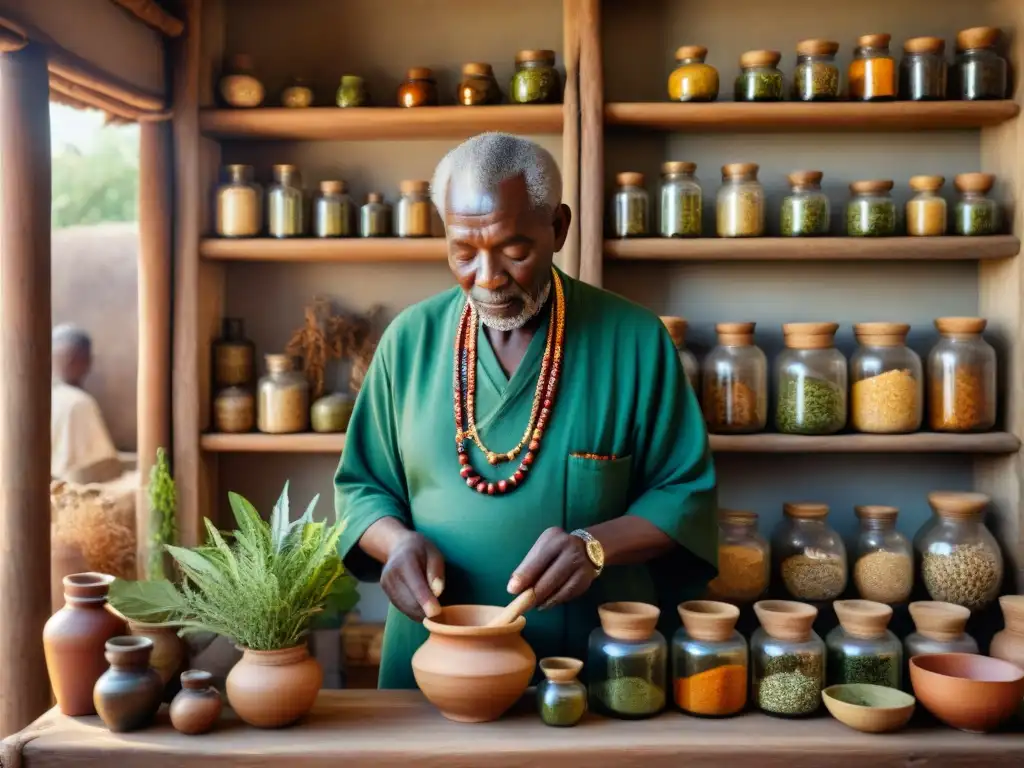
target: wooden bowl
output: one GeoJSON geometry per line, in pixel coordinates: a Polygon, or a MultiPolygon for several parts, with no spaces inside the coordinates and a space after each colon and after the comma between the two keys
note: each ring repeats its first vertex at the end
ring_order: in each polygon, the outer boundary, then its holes
{"type": "Polygon", "coordinates": [[[925,708],[940,720],[954,728],[970,732],[987,732],[995,729],[1013,716],[1024,697],[1024,670],[1009,662],[972,654],[956,653],[921,654],[911,658],[909,663],[911,680],[915,695],[925,708]]]}
{"type": "Polygon", "coordinates": [[[822,691],[823,702],[831,715],[844,724],[856,730],[868,733],[882,733],[896,731],[906,726],[914,712],[915,700],[913,696],[892,688],[870,684],[844,684],[830,686],[822,691]]]}

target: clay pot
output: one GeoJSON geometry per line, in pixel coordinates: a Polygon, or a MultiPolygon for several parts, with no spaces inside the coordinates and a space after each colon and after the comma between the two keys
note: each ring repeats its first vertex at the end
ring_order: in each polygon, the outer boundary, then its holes
{"type": "Polygon", "coordinates": [[[769,636],[781,640],[804,641],[810,638],[813,630],[813,624],[819,612],[814,606],[796,601],[780,600],[765,600],[755,603],[754,610],[761,626],[769,636]]]}
{"type": "Polygon", "coordinates": [[[497,606],[460,605],[444,607],[437,617],[423,622],[431,635],[413,656],[412,665],[416,682],[428,700],[448,719],[459,722],[486,722],[496,720],[521,698],[529,684],[536,662],[535,653],[520,635],[526,620],[521,616],[509,624],[492,627],[483,626],[504,609],[497,606]]]}
{"type": "Polygon", "coordinates": [[[107,607],[107,595],[113,576],[92,572],[68,575],[64,579],[65,605],[48,620],[43,631],[44,651],[51,684],[60,712],[70,716],[94,715],[93,688],[108,666],[104,656],[105,644],[110,639],[127,633],[126,624],[107,607]]]}
{"type": "Polygon", "coordinates": [[[153,641],[154,647],[149,664],[158,672],[165,687],[163,701],[170,702],[180,689],[179,676],[186,664],[187,650],[185,643],[178,635],[179,627],[174,626],[151,624],[142,622],[128,621],[129,632],[133,636],[146,637],[153,641]]]}
{"type": "Polygon", "coordinates": [[[889,605],[873,601],[860,599],[834,601],[833,606],[842,627],[852,637],[864,639],[871,639],[885,636],[893,611],[889,605]]]}
{"type": "Polygon", "coordinates": [[[180,675],[181,690],[174,698],[170,706],[169,713],[172,726],[181,733],[189,735],[198,735],[210,731],[220,716],[222,709],[222,702],[220,694],[212,685],[212,675],[208,672],[200,670],[187,670],[180,675]]]}
{"type": "Polygon", "coordinates": [[[988,732],[998,727],[1013,715],[1024,697],[1024,670],[1009,662],[972,654],[956,653],[921,654],[910,659],[910,675],[914,693],[920,703],[940,720],[954,728],[970,732],[988,732]]]}
{"type": "Polygon", "coordinates": [[[728,603],[706,600],[695,600],[682,603],[676,608],[687,633],[694,639],[709,642],[718,642],[727,640],[733,635],[740,612],[738,607],[728,603]]]}
{"type": "Polygon", "coordinates": [[[990,656],[1010,662],[1024,669],[1024,595],[1006,595],[1000,597],[999,601],[1005,623],[1005,628],[994,636],[990,646],[990,656]]]}
{"type": "Polygon", "coordinates": [[[638,602],[614,602],[602,604],[598,608],[599,620],[605,633],[614,639],[633,642],[641,642],[650,638],[655,631],[661,610],[650,604],[638,602]]]}
{"type": "Polygon", "coordinates": [[[151,723],[162,702],[164,685],[158,672],[149,665],[154,646],[153,641],[145,637],[114,637],[106,643],[106,658],[111,667],[96,682],[93,697],[96,711],[102,720],[112,732],[127,732],[146,727],[151,723]]]}
{"type": "Polygon", "coordinates": [[[291,648],[273,651],[255,651],[243,648],[243,657],[231,670],[226,679],[226,693],[229,704],[243,721],[253,726],[263,728],[278,728],[292,724],[307,714],[315,703],[323,681],[323,673],[320,664],[309,655],[307,644],[303,644],[291,648]]]}

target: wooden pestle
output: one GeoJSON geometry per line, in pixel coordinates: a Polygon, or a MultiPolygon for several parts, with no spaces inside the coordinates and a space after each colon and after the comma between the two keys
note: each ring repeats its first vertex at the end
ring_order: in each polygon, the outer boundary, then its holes
{"type": "Polygon", "coordinates": [[[514,599],[497,615],[484,626],[491,627],[499,626],[511,623],[523,614],[533,608],[536,602],[536,594],[533,588],[528,588],[514,599]]]}

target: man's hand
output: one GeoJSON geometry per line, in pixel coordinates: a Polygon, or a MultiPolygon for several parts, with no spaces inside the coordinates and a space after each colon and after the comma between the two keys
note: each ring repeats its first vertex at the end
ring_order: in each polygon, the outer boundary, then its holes
{"type": "Polygon", "coordinates": [[[382,571],[380,582],[384,591],[392,603],[404,614],[415,621],[422,621],[424,617],[436,617],[442,610],[437,599],[444,589],[444,560],[437,548],[418,532],[405,531],[391,549],[382,571]]]}
{"type": "Polygon", "coordinates": [[[508,591],[512,594],[518,594],[529,587],[533,587],[537,596],[537,603],[542,609],[570,601],[585,593],[596,577],[596,571],[586,553],[586,545],[579,537],[573,536],[558,528],[553,527],[544,531],[521,563],[514,572],[508,584],[508,591]]]}

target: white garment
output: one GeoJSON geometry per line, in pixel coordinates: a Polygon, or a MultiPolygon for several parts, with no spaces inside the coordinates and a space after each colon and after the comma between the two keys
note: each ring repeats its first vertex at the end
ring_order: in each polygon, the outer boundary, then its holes
{"type": "Polygon", "coordinates": [[[52,385],[51,404],[51,476],[58,479],[65,478],[70,472],[84,468],[106,459],[117,458],[117,452],[106,426],[98,404],[92,396],[80,388],[55,380],[52,385]]]}

